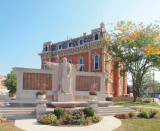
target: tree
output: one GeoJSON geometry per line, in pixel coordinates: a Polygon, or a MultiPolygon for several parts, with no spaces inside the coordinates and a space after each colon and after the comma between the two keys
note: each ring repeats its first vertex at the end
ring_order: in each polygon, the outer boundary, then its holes
{"type": "MultiPolygon", "coordinates": [[[[152,75],[149,71],[149,73],[146,73],[143,78],[142,83],[142,90],[146,90],[148,87],[152,87],[153,85],[153,80],[151,76],[152,75]]],[[[160,82],[156,80],[154,80],[155,89],[156,88],[160,88],[160,82]]]]}
{"type": "Polygon", "coordinates": [[[114,25],[114,29],[115,30],[111,31],[110,38],[109,40],[103,39],[102,41],[104,44],[102,46],[104,50],[107,50],[107,52],[114,60],[114,69],[115,69],[119,68],[121,76],[125,75],[126,72],[129,72],[131,74],[133,85],[133,89],[134,101],[133,99],[134,103],[140,92],[141,85],[143,78],[147,71],[149,69],[152,67],[156,68],[160,67],[160,54],[159,56],[160,50],[160,28],[157,23],[153,24],[145,25],[143,23],[135,24],[129,21],[127,22],[121,21],[114,25]]]}
{"type": "MultiPolygon", "coordinates": [[[[148,89],[148,88],[152,88],[153,86],[153,80],[151,76],[152,75],[150,71],[146,73],[143,77],[142,83],[141,86],[141,92],[144,93],[144,91],[148,89]]],[[[156,80],[154,80],[154,89],[157,90],[155,89],[160,88],[160,82],[156,80]]]]}
{"type": "Polygon", "coordinates": [[[16,74],[13,69],[8,75],[7,73],[7,78],[5,82],[5,85],[9,91],[9,92],[12,96],[13,98],[13,94],[16,93],[17,87],[17,79],[16,74]]]}

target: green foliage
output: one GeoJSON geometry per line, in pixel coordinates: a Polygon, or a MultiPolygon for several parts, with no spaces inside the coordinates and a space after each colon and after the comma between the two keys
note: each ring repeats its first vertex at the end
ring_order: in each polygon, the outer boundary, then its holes
{"type": "Polygon", "coordinates": [[[151,103],[151,98],[145,98],[144,101],[150,101],[151,103]]]}
{"type": "Polygon", "coordinates": [[[66,112],[65,117],[66,121],[72,124],[79,125],[83,124],[85,121],[85,116],[83,112],[78,110],[74,111],[67,111],[67,114],[66,112]]]}
{"type": "Polygon", "coordinates": [[[65,108],[61,108],[57,107],[54,109],[54,114],[56,115],[58,119],[63,118],[65,113],[67,112],[65,108]]]}
{"type": "Polygon", "coordinates": [[[145,96],[148,97],[148,92],[147,93],[146,91],[145,96]]]}
{"type": "Polygon", "coordinates": [[[38,90],[35,94],[36,96],[41,95],[46,95],[47,93],[47,91],[45,90],[38,90]]]}
{"type": "Polygon", "coordinates": [[[137,115],[142,118],[149,118],[149,116],[148,112],[143,111],[139,113],[141,114],[137,115]]]}
{"type": "Polygon", "coordinates": [[[5,85],[9,91],[10,94],[12,94],[12,97],[15,92],[16,94],[17,86],[17,78],[15,73],[12,69],[11,74],[10,72],[7,76],[6,82],[5,80],[5,85]]]}
{"type": "Polygon", "coordinates": [[[92,124],[92,117],[86,117],[85,122],[86,125],[92,124]]]}
{"type": "Polygon", "coordinates": [[[149,115],[150,118],[154,118],[154,116],[159,112],[155,110],[150,110],[149,115]]]}
{"type": "Polygon", "coordinates": [[[4,117],[0,115],[0,122],[2,122],[8,119],[6,118],[8,117],[4,117]]]}
{"type": "Polygon", "coordinates": [[[100,115],[96,115],[92,117],[92,122],[95,123],[99,122],[104,118],[100,115]]]}
{"type": "Polygon", "coordinates": [[[126,113],[119,113],[121,114],[116,114],[114,117],[121,119],[128,119],[129,117],[130,116],[126,113]]]}
{"type": "Polygon", "coordinates": [[[51,124],[56,123],[57,119],[57,117],[53,114],[49,114],[47,115],[43,115],[41,119],[37,121],[41,122],[39,123],[47,124],[51,124]]]}
{"type": "Polygon", "coordinates": [[[108,61],[109,62],[113,63],[114,68],[112,69],[116,69],[119,68],[121,76],[124,76],[126,72],[130,73],[132,78],[133,86],[134,101],[135,103],[136,99],[140,93],[141,85],[143,78],[146,73],[151,67],[160,68],[160,54],[150,54],[146,53],[144,49],[150,45],[160,45],[159,41],[157,41],[160,37],[159,38],[160,34],[159,35],[160,30],[159,25],[155,23],[155,24],[144,25],[142,24],[134,24],[136,23],[121,21],[123,22],[118,22],[116,26],[115,24],[114,30],[111,34],[111,39],[109,40],[102,40],[103,43],[102,48],[107,51],[108,56],[111,56],[115,61],[115,63],[108,61]]]}
{"type": "Polygon", "coordinates": [[[135,113],[133,112],[129,112],[128,114],[130,118],[134,117],[135,115],[135,113]]]}
{"type": "MultiPolygon", "coordinates": [[[[153,78],[150,77],[154,74],[151,74],[151,71],[148,71],[144,76],[142,80],[141,86],[141,90],[142,94],[146,89],[153,87],[153,78]]],[[[160,82],[156,80],[154,80],[154,88],[156,89],[160,87],[160,82]]],[[[146,97],[148,97],[148,92],[145,93],[146,97]]]]}
{"type": "MultiPolygon", "coordinates": [[[[81,110],[67,110],[64,108],[56,108],[55,110],[55,114],[43,115],[41,119],[37,120],[41,123],[46,124],[50,124],[56,126],[58,126],[70,124],[77,125],[87,125],[92,123],[96,123],[102,120],[104,118],[100,115],[95,115],[95,114],[89,117],[86,117],[81,108],[81,110]]],[[[88,108],[87,107],[87,111],[89,111],[88,109],[89,109],[92,111],[90,108],[88,108]]]]}
{"type": "Polygon", "coordinates": [[[82,112],[87,116],[85,117],[90,117],[95,116],[95,112],[92,107],[88,107],[80,109],[80,111],[84,111],[82,112]]]}
{"type": "Polygon", "coordinates": [[[58,119],[55,124],[54,122],[53,125],[58,126],[60,126],[64,124],[64,119],[62,118],[60,119],[58,119]]]}

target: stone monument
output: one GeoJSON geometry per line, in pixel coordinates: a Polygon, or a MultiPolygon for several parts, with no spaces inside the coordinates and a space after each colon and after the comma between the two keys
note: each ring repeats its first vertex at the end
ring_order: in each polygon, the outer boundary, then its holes
{"type": "Polygon", "coordinates": [[[59,102],[61,102],[74,101],[72,85],[72,74],[73,72],[78,70],[82,65],[83,67],[83,64],[80,64],[74,65],[67,62],[67,58],[65,56],[62,60],[64,61],[61,63],[57,63],[49,62],[45,61],[44,64],[52,70],[56,69],[57,71],[58,69],[58,73],[57,76],[59,81],[58,83],[58,87],[56,93],[54,95],[54,99],[59,102]]]}

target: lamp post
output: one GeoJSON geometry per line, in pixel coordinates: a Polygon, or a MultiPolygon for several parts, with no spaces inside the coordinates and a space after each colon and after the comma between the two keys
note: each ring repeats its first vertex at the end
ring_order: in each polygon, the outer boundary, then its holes
{"type": "Polygon", "coordinates": [[[154,68],[153,70],[153,103],[154,101],[154,68]]]}

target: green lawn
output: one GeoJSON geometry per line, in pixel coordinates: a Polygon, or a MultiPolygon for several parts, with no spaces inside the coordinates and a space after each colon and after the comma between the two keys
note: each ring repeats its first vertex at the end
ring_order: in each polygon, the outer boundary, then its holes
{"type": "Polygon", "coordinates": [[[9,122],[5,122],[1,123],[0,121],[0,131],[24,131],[20,129],[15,126],[14,121],[7,121],[9,122]]]}
{"type": "Polygon", "coordinates": [[[145,106],[150,107],[160,107],[160,104],[159,106],[156,102],[152,103],[154,102],[147,103],[149,104],[145,103],[138,102],[126,101],[115,101],[113,102],[117,105],[121,105],[132,106],[143,106],[147,107],[145,106]]]}
{"type": "Polygon", "coordinates": [[[122,121],[122,125],[118,128],[113,131],[160,131],[160,120],[158,119],[159,120],[155,119],[122,119],[124,120],[120,120],[122,121]]]}

